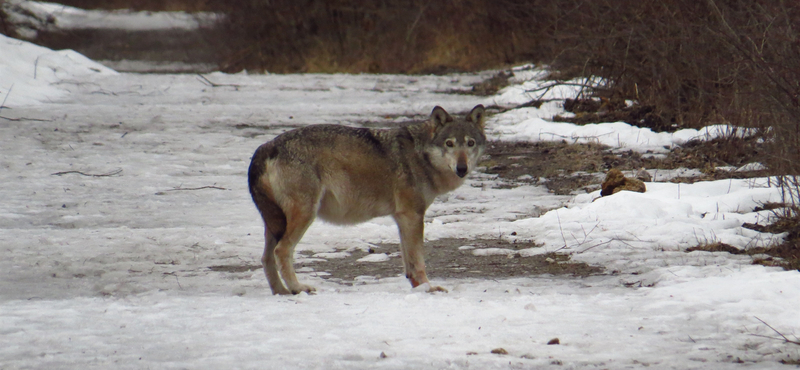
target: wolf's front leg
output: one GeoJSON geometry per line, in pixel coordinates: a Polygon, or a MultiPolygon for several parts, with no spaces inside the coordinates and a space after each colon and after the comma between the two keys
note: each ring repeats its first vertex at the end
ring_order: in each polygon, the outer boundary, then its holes
{"type": "Polygon", "coordinates": [[[406,275],[413,287],[428,283],[430,287],[427,292],[448,292],[445,288],[430,285],[425,271],[424,254],[424,239],[423,235],[424,229],[423,215],[416,212],[404,212],[393,215],[398,226],[401,242],[401,249],[406,275]]]}

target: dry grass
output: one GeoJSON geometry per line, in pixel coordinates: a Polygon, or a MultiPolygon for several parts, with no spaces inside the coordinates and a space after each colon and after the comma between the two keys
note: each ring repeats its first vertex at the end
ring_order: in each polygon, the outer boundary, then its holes
{"type": "Polygon", "coordinates": [[[509,17],[509,9],[485,0],[435,1],[413,0],[390,0],[379,2],[366,2],[350,0],[320,1],[312,0],[302,4],[293,1],[281,0],[267,2],[251,0],[225,4],[226,21],[224,25],[224,38],[229,41],[226,59],[223,64],[224,69],[234,71],[243,69],[276,72],[321,72],[334,70],[338,72],[437,73],[491,68],[531,59],[525,51],[534,38],[515,38],[513,26],[523,20],[509,17]]]}
{"type": "Polygon", "coordinates": [[[796,270],[800,271],[800,215],[796,206],[784,203],[775,203],[773,204],[766,204],[760,209],[765,210],[771,210],[775,221],[767,225],[751,224],[747,223],[742,226],[748,228],[761,232],[778,233],[786,233],[786,237],[782,243],[773,246],[750,249],[746,252],[751,255],[764,254],[771,256],[767,258],[756,258],[753,263],[769,266],[778,266],[788,270],[796,270]]]}
{"type": "Polygon", "coordinates": [[[713,243],[703,244],[693,247],[686,249],[686,252],[702,251],[709,252],[726,252],[732,254],[741,254],[745,253],[744,251],[736,248],[724,243],[718,242],[711,242],[713,243]]]}

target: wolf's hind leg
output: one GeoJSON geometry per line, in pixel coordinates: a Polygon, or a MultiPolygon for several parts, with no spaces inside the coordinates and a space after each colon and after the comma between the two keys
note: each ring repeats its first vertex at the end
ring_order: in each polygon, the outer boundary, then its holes
{"type": "Polygon", "coordinates": [[[278,243],[275,249],[275,253],[280,269],[280,273],[289,291],[293,294],[297,294],[301,292],[313,293],[316,289],[314,287],[299,283],[294,266],[294,253],[295,247],[315,218],[315,213],[313,208],[309,207],[307,208],[297,207],[291,212],[287,212],[287,223],[286,232],[278,243]]]}
{"type": "Polygon", "coordinates": [[[281,280],[276,260],[275,250],[278,243],[274,235],[271,234],[269,230],[265,230],[265,237],[266,240],[264,253],[262,257],[262,263],[264,270],[266,276],[273,294],[287,295],[292,293],[284,286],[281,280]]]}

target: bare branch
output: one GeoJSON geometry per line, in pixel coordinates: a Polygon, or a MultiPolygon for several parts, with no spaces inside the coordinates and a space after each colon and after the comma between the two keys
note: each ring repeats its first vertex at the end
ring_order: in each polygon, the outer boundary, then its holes
{"type": "Polygon", "coordinates": [[[584,88],[597,88],[599,85],[590,83],[595,81],[591,81],[586,83],[578,83],[570,82],[556,81],[549,84],[543,85],[537,88],[524,91],[529,93],[534,92],[544,91],[546,92],[554,87],[559,86],[572,86],[584,88]]]}
{"type": "Polygon", "coordinates": [[[61,176],[67,174],[73,174],[71,173],[78,174],[83,176],[92,177],[110,177],[118,175],[124,170],[120,169],[116,169],[116,170],[109,172],[101,174],[95,174],[87,173],[80,171],[65,171],[53,173],[50,175],[54,175],[61,176]]]}
{"type": "MultiPolygon", "coordinates": [[[[763,320],[756,316],[753,317],[776,333],[782,338],[785,343],[795,344],[796,345],[800,345],[800,341],[794,341],[787,338],[786,336],[770,325],[763,320]]],[[[781,340],[778,338],[765,336],[761,335],[757,335],[753,334],[755,336],[767,338],[781,340]]]]}
{"type": "Polygon", "coordinates": [[[241,85],[233,84],[218,84],[211,81],[201,74],[198,73],[197,75],[200,79],[198,80],[204,84],[213,88],[218,87],[233,87],[238,91],[239,86],[241,85]]]}
{"type": "Polygon", "coordinates": [[[12,90],[13,90],[14,85],[13,82],[11,86],[10,86],[8,91],[2,102],[1,104],[0,102],[0,110],[1,112],[3,108],[8,108],[4,106],[6,105],[5,104],[12,90]]]}
{"type": "Polygon", "coordinates": [[[193,191],[207,189],[226,190],[230,190],[228,189],[223,187],[215,186],[200,186],[202,187],[188,188],[177,187],[175,188],[166,190],[155,193],[155,195],[164,195],[167,193],[165,192],[174,191],[193,191]]]}
{"type": "Polygon", "coordinates": [[[2,116],[0,116],[0,119],[3,119],[14,122],[29,121],[48,122],[52,121],[52,120],[22,117],[18,118],[13,118],[2,116]]]}

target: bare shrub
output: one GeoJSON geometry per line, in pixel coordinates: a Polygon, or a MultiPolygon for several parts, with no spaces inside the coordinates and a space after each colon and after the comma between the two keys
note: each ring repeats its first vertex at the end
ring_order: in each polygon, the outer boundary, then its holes
{"type": "MultiPolygon", "coordinates": [[[[611,100],[623,98],[634,100],[648,109],[647,126],[660,131],[717,124],[760,128],[759,133],[766,142],[767,153],[765,163],[772,174],[781,175],[780,182],[789,203],[797,205],[800,198],[800,34],[800,2],[761,0],[668,0],[657,2],[622,0],[610,2],[571,0],[561,0],[554,2],[532,1],[538,12],[538,20],[530,23],[542,30],[544,38],[551,41],[536,45],[536,54],[566,76],[602,76],[606,83],[594,95],[611,100]]],[[[723,149],[735,157],[737,148],[733,145],[723,149]]]]}
{"type": "Polygon", "coordinates": [[[741,55],[744,60],[743,64],[752,71],[756,79],[752,80],[749,88],[756,92],[753,99],[744,105],[744,110],[765,125],[769,125],[769,156],[767,165],[773,173],[779,175],[779,184],[783,191],[783,202],[794,206],[785,208],[787,212],[786,217],[797,218],[797,207],[800,203],[800,35],[797,28],[800,23],[800,5],[793,2],[789,4],[782,2],[758,1],[747,8],[747,23],[742,24],[730,22],[731,15],[729,9],[718,7],[714,0],[707,0],[721,27],[720,36],[730,47],[741,55]]]}
{"type": "MultiPolygon", "coordinates": [[[[751,127],[772,117],[766,112],[768,91],[760,85],[781,57],[792,57],[797,31],[791,26],[798,23],[799,3],[767,0],[732,0],[720,1],[666,0],[658,3],[632,0],[606,1],[560,0],[463,0],[459,1],[389,0],[370,2],[347,0],[258,1],[245,0],[225,5],[227,56],[222,64],[227,71],[246,69],[279,72],[401,72],[424,73],[482,69],[526,61],[546,63],[561,71],[563,76],[603,76],[606,85],[594,93],[609,100],[633,99],[647,111],[643,124],[660,131],[722,123],[751,127]]],[[[786,76],[781,72],[768,85],[785,89],[796,76],[786,76]]]]}
{"type": "Polygon", "coordinates": [[[16,37],[16,33],[13,26],[8,22],[6,13],[4,12],[5,6],[5,1],[0,0],[0,34],[12,37],[16,37]]]}
{"type": "Polygon", "coordinates": [[[251,0],[232,3],[225,11],[227,15],[225,27],[230,45],[230,56],[223,65],[224,70],[257,69],[279,72],[442,72],[472,70],[497,65],[498,61],[513,62],[515,51],[510,36],[513,30],[509,25],[505,7],[497,7],[485,0],[446,1],[390,0],[371,2],[348,0],[323,1],[319,0],[288,1],[280,0],[267,2],[251,0]]]}
{"type": "Polygon", "coordinates": [[[744,99],[751,92],[740,85],[752,77],[752,72],[741,66],[741,59],[731,53],[731,48],[720,41],[716,32],[712,30],[713,18],[705,3],[688,0],[672,0],[655,3],[629,0],[611,2],[573,2],[575,7],[561,7],[576,10],[564,13],[558,22],[563,27],[552,36],[562,45],[569,45],[554,55],[553,64],[556,68],[582,75],[598,75],[606,78],[607,86],[600,94],[609,97],[621,96],[639,101],[643,105],[655,107],[653,113],[660,121],[660,129],[673,129],[704,126],[710,123],[729,123],[733,117],[724,116],[725,111],[739,111],[729,103],[744,99]]]}

